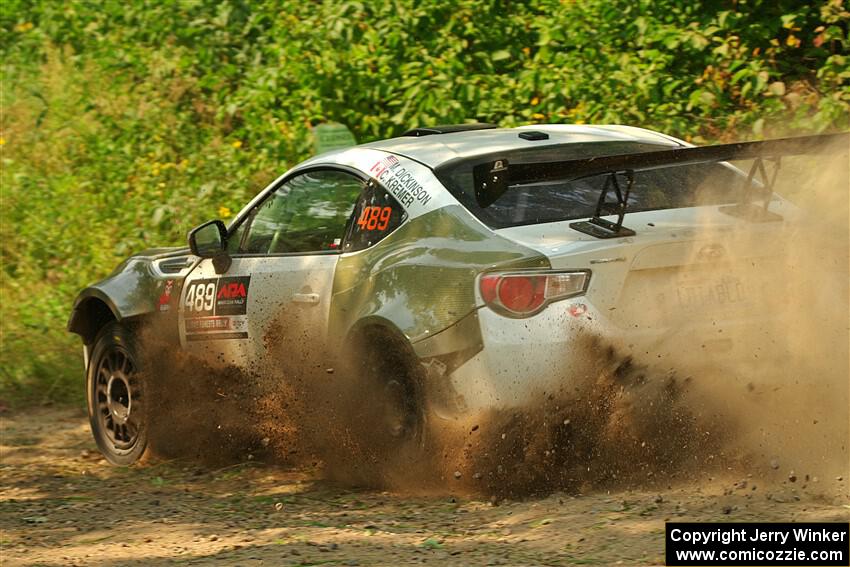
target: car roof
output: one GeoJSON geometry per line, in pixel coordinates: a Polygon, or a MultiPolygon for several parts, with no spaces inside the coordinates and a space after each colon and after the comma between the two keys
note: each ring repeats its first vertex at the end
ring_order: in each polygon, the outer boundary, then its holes
{"type": "Polygon", "coordinates": [[[458,158],[465,158],[500,151],[506,151],[532,147],[543,147],[562,144],[596,142],[629,141],[670,145],[681,145],[681,141],[669,136],[641,128],[618,125],[558,125],[534,125],[511,128],[482,129],[423,136],[403,136],[369,143],[357,146],[389,152],[415,160],[431,168],[435,168],[448,161],[458,158]],[[548,140],[531,140],[520,138],[518,134],[529,131],[538,131],[548,134],[548,140]]]}

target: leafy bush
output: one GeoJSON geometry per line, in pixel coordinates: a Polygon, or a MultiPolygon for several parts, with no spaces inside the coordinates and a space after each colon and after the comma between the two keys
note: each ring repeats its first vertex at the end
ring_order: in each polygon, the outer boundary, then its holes
{"type": "Polygon", "coordinates": [[[80,400],[78,340],[63,331],[73,297],[81,287],[105,275],[125,255],[147,247],[182,243],[188,228],[209,217],[228,217],[267,182],[311,153],[310,125],[329,120],[347,124],[361,141],[396,135],[410,126],[478,120],[510,125],[539,122],[624,123],[654,128],[700,142],[847,128],[850,123],[850,73],[847,54],[849,14],[841,1],[611,0],[503,2],[492,0],[372,3],[345,1],[316,3],[234,0],[192,0],[72,3],[7,0],[0,5],[0,52],[2,56],[2,224],[2,351],[0,355],[0,396],[13,401],[80,400]]]}

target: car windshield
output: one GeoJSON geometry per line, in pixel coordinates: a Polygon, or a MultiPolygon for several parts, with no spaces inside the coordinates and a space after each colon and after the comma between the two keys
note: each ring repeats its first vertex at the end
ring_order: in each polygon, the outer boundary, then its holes
{"type": "MultiPolygon", "coordinates": [[[[494,158],[489,156],[453,162],[439,168],[436,174],[457,199],[483,222],[492,228],[496,228],[570,220],[593,217],[607,174],[603,174],[568,180],[533,180],[520,184],[514,184],[490,206],[482,207],[476,202],[473,179],[473,167],[494,158]]],[[[722,163],[711,163],[671,167],[636,172],[627,210],[631,212],[721,204],[734,202],[743,180],[740,171],[722,163]]],[[[595,142],[570,144],[519,150],[500,154],[498,158],[506,158],[510,164],[528,164],[570,160],[591,157],[655,151],[680,147],[672,144],[655,144],[635,142],[595,142]]]]}

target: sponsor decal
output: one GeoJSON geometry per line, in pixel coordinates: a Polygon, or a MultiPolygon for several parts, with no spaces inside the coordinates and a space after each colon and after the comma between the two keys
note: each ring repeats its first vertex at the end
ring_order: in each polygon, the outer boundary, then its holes
{"type": "Polygon", "coordinates": [[[173,288],[174,280],[166,280],[163,291],[159,298],[158,303],[158,308],[160,312],[165,312],[170,310],[170,306],[171,296],[173,288]]]}
{"type": "Polygon", "coordinates": [[[406,207],[410,207],[415,201],[424,206],[430,201],[431,196],[423,186],[414,177],[412,173],[402,166],[397,157],[393,156],[388,156],[375,163],[369,172],[396,197],[396,199],[406,207]]]}
{"type": "Polygon", "coordinates": [[[209,317],[205,318],[186,319],[186,332],[213,332],[225,330],[230,330],[232,325],[232,320],[227,317],[209,317]]]}
{"type": "Polygon", "coordinates": [[[229,277],[220,279],[216,296],[216,304],[215,311],[216,315],[244,315],[247,311],[247,306],[248,290],[250,282],[250,276],[241,276],[239,277],[229,277]]]}

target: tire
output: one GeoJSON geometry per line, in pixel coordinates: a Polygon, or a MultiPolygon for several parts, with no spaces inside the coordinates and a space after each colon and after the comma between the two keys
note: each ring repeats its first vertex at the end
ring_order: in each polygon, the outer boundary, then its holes
{"type": "Polygon", "coordinates": [[[142,372],[136,338],[131,330],[117,322],[110,322],[101,329],[95,340],[87,371],[86,388],[90,425],[96,444],[106,460],[115,465],[126,466],[134,463],[142,457],[147,447],[147,421],[144,406],[142,372]]]}
{"type": "Polygon", "coordinates": [[[380,328],[365,329],[355,342],[356,350],[352,356],[356,375],[353,381],[361,391],[358,397],[362,397],[361,410],[355,417],[359,422],[363,446],[368,446],[367,452],[372,454],[376,462],[387,462],[403,454],[414,457],[424,444],[425,418],[421,368],[408,342],[380,328]]]}

